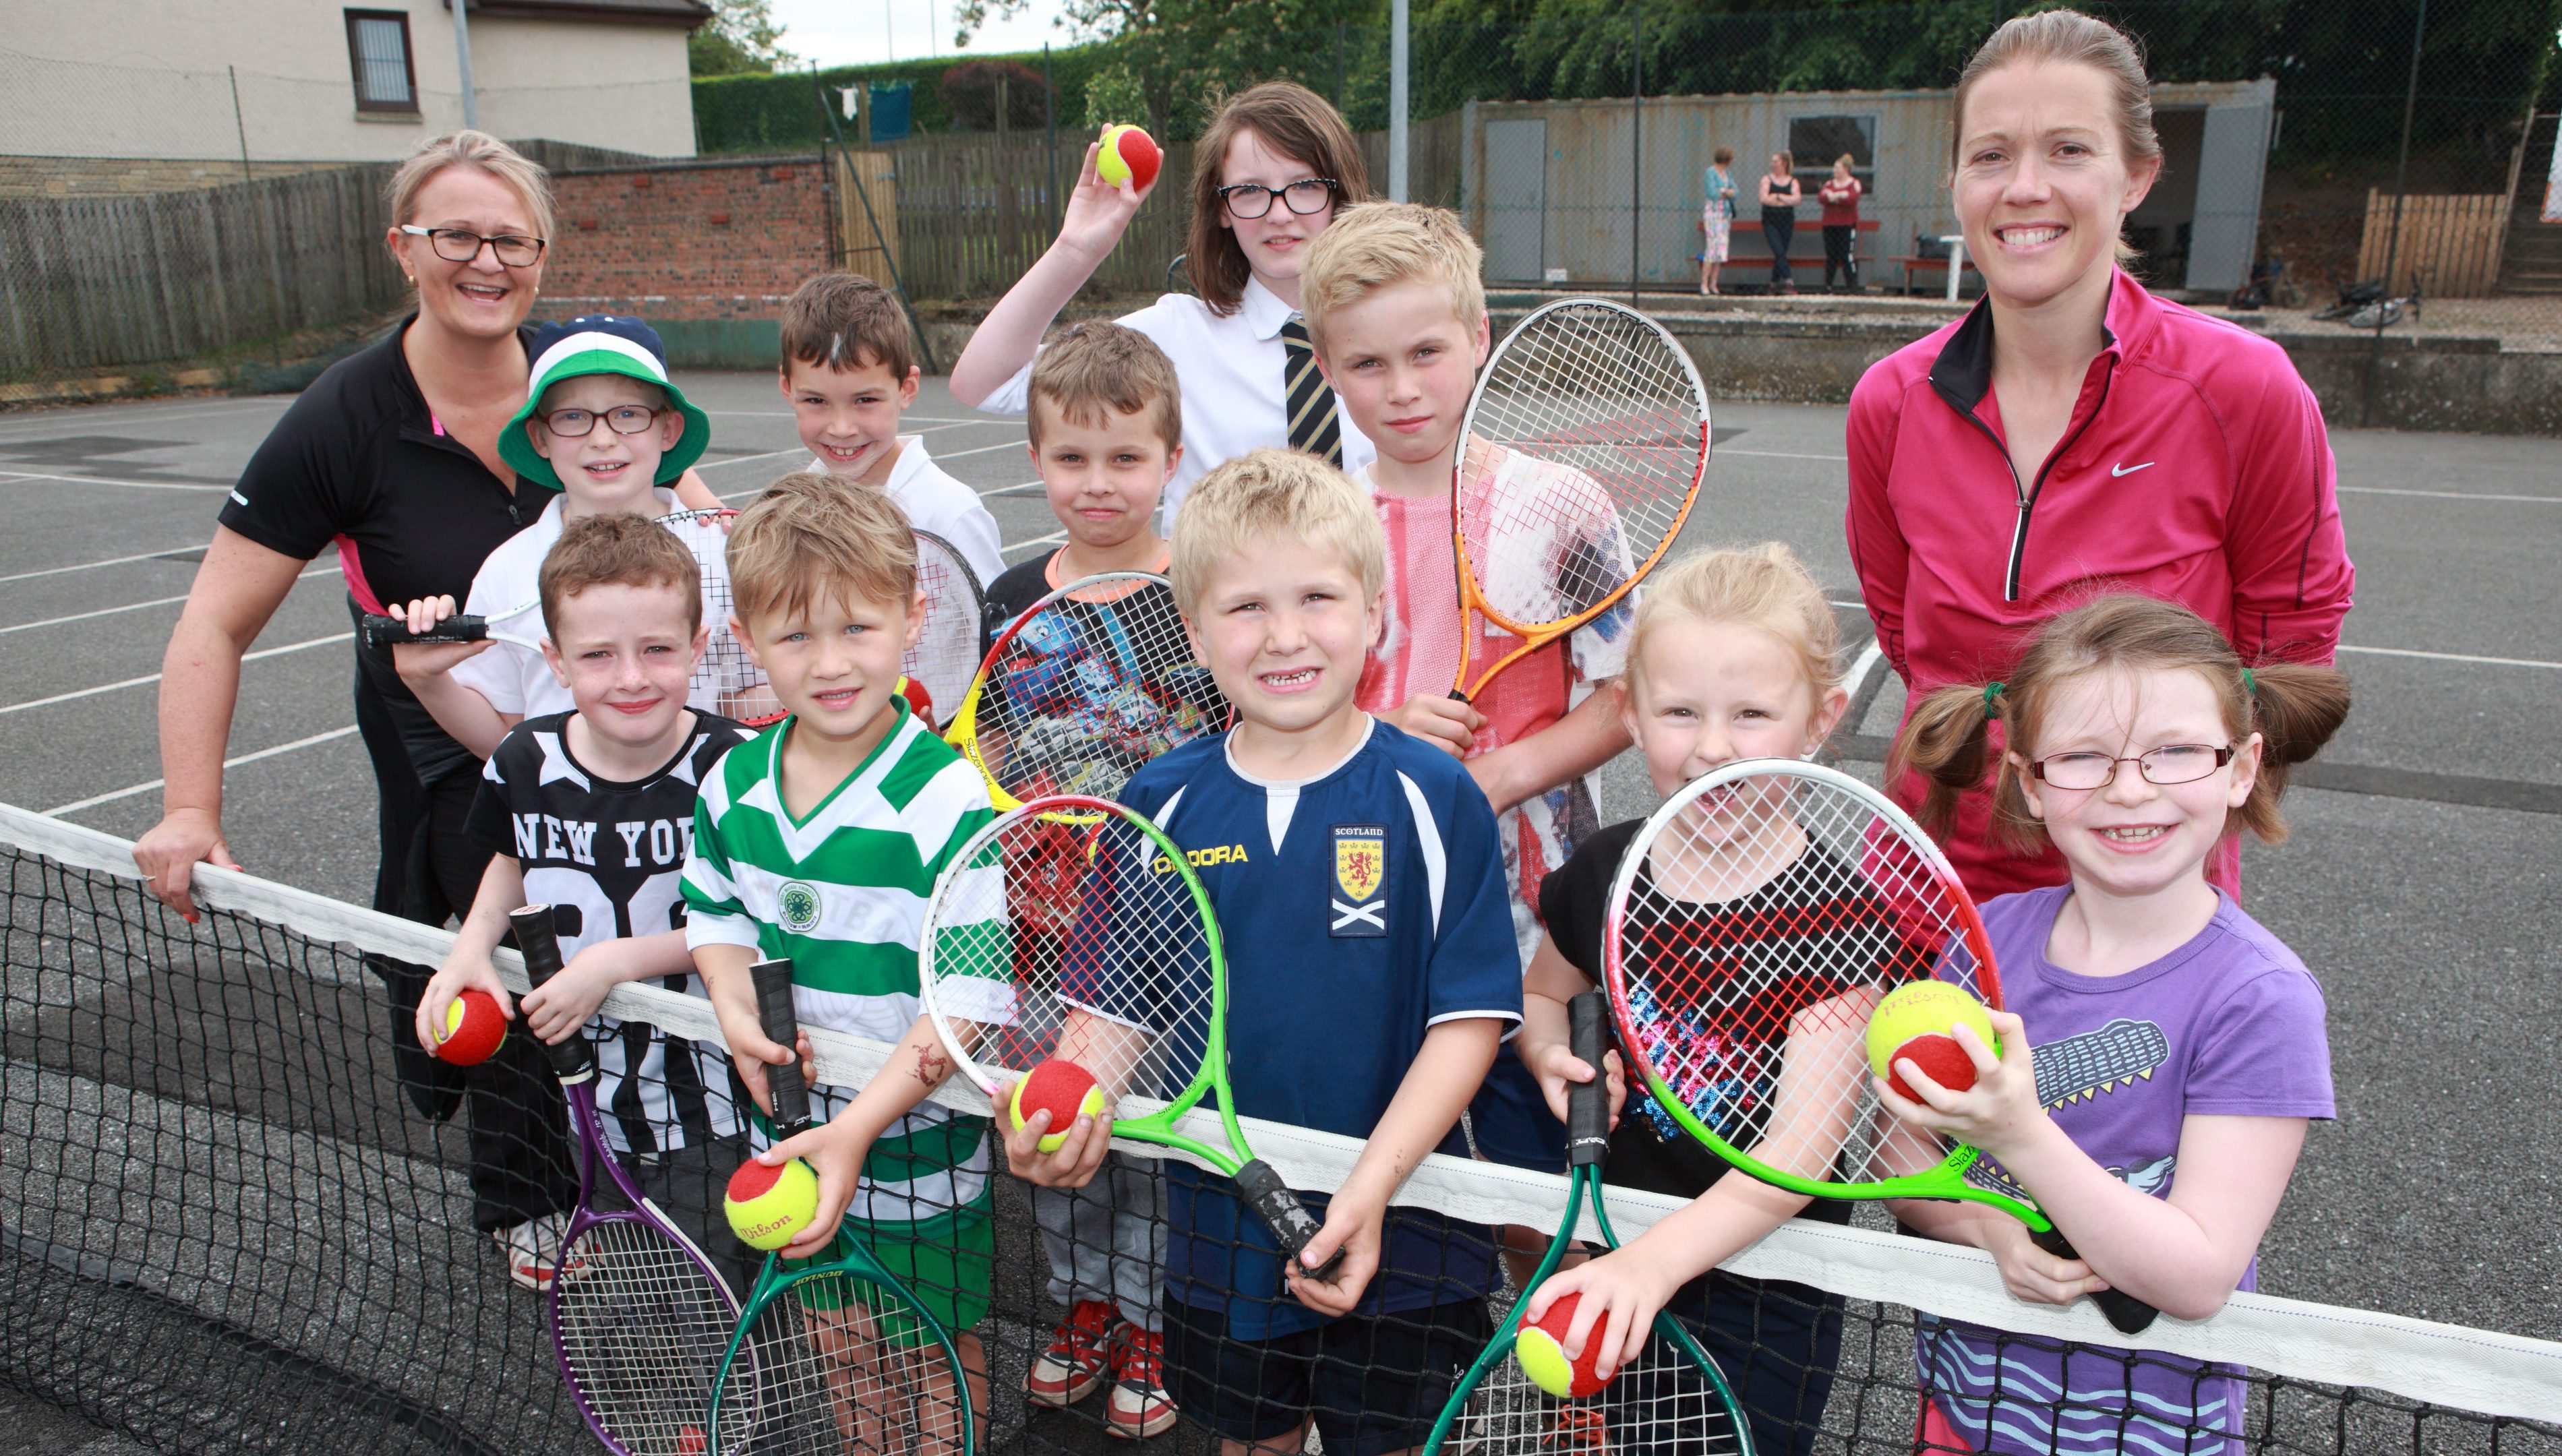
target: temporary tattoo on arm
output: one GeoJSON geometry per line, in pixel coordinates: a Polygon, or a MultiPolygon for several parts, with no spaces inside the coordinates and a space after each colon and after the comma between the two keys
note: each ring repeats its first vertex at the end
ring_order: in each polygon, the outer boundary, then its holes
{"type": "Polygon", "coordinates": [[[939,1046],[927,1045],[919,1048],[915,1075],[922,1084],[930,1088],[938,1086],[949,1077],[954,1069],[953,1064],[939,1046]]]}

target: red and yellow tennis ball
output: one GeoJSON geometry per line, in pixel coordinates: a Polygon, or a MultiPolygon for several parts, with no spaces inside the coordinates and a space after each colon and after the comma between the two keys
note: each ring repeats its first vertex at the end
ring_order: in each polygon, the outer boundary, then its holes
{"type": "Polygon", "coordinates": [[[1126,181],[1132,182],[1136,190],[1145,190],[1158,178],[1164,155],[1158,143],[1142,128],[1134,124],[1117,123],[1104,128],[1096,163],[1097,177],[1107,185],[1116,187],[1126,181]]]}
{"type": "Polygon", "coordinates": [[[1564,1352],[1564,1342],[1580,1297],[1571,1292],[1555,1302],[1538,1322],[1524,1324],[1517,1337],[1515,1356],[1524,1373],[1545,1392],[1557,1399],[1582,1399],[1599,1391],[1608,1381],[1596,1372],[1602,1351],[1605,1322],[1597,1320],[1588,1335],[1581,1356],[1569,1360],[1564,1352]]]}
{"type": "Polygon", "coordinates": [[[819,1190],[816,1173],[805,1161],[796,1158],[774,1167],[752,1159],[738,1168],[729,1181],[723,1204],[732,1229],[743,1243],[762,1251],[772,1251],[788,1245],[815,1221],[819,1190]]]}
{"type": "Polygon", "coordinates": [[[1095,1077],[1075,1062],[1050,1057],[1016,1083],[1011,1098],[1011,1112],[1018,1128],[1035,1112],[1046,1111],[1050,1114],[1049,1130],[1038,1141],[1038,1151],[1046,1155],[1059,1149],[1078,1116],[1097,1117],[1104,1111],[1105,1099],[1095,1077]]]}
{"type": "Polygon", "coordinates": [[[478,990],[464,990],[449,1003],[441,1031],[432,1050],[441,1059],[458,1066],[472,1066],[487,1060],[504,1041],[507,1020],[493,998],[478,990]]]}
{"type": "Polygon", "coordinates": [[[1893,1067],[1898,1060],[1910,1059],[1942,1088],[1961,1092],[1974,1086],[1977,1074],[1973,1060],[1952,1034],[1955,1025],[1971,1026],[1981,1041],[1998,1055],[2000,1046],[1983,1002],[1958,986],[1934,980],[1903,985],[1883,999],[1869,1020],[1864,1041],[1872,1069],[1898,1095],[1914,1101],[1921,1100],[1893,1067]]]}

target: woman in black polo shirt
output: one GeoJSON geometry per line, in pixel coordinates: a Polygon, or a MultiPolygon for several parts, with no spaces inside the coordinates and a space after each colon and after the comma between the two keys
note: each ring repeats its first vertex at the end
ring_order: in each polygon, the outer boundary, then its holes
{"type": "MultiPolygon", "coordinates": [[[[548,491],[520,499],[514,474],[498,456],[498,435],[525,399],[530,366],[525,340],[553,216],[542,169],[486,133],[463,131],[426,143],[392,178],[387,246],[418,290],[419,310],[386,340],[332,367],[295,401],[256,453],[225,505],[165,656],[159,705],[165,818],[135,845],[135,859],[158,897],[184,913],[192,867],[200,861],[236,868],[222,829],[223,767],[244,654],[312,558],[335,546],[353,615],[440,594],[462,600],[487,553],[541,513],[548,491]]],[[[354,715],[378,780],[381,846],[374,908],[434,925],[467,909],[487,856],[470,852],[462,828],[479,777],[479,762],[440,728],[400,680],[389,653],[357,646],[354,715]]],[[[474,1180],[482,1226],[506,1230],[551,1210],[540,1193],[487,1181],[481,1152],[547,1186],[565,1163],[519,1129],[490,1128],[506,1111],[474,1098],[474,1180]]],[[[394,1037],[405,1081],[428,1116],[449,1117],[465,1089],[451,1069],[420,1050],[408,1028],[426,970],[369,957],[392,991],[394,1037]]],[[[542,1100],[558,1101],[529,1038],[513,1038],[542,1100]]],[[[471,1087],[513,1099],[523,1091],[495,1064],[471,1087]]],[[[687,504],[716,505],[697,478],[688,476],[687,504]]]]}

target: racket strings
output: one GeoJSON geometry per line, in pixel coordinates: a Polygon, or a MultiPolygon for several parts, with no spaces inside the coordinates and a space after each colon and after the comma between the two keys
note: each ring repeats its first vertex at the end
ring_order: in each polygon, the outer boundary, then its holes
{"type": "Polygon", "coordinates": [[[939,722],[957,708],[975,675],[981,658],[983,598],[977,577],[951,547],[935,536],[917,534],[917,589],[925,595],[925,617],[917,641],[902,653],[902,672],[925,701],[911,705],[923,707],[939,722]]]}
{"type": "Polygon", "coordinates": [[[970,847],[931,911],[926,973],[937,1017],[964,1024],[956,1051],[972,1062],[982,1086],[1013,1080],[1053,1054],[1078,1062],[1115,1092],[1170,1099],[1188,1083],[1203,1052],[1213,997],[1209,931],[1188,887],[1155,838],[1131,819],[1097,809],[1066,814],[1036,803],[1006,814],[970,847]]]}
{"type": "Polygon", "coordinates": [[[746,1337],[743,1365],[753,1365],[752,1418],[743,1436],[734,1436],[727,1412],[740,1404],[725,1396],[721,1433],[724,1452],[754,1452],[758,1456],[959,1456],[963,1449],[966,1385],[920,1311],[876,1286],[836,1271],[813,1274],[783,1290],[758,1313],[746,1337]]]}
{"type": "Polygon", "coordinates": [[[1227,704],[1194,655],[1170,590],[1154,584],[1108,602],[1061,597],[1036,609],[1013,629],[991,664],[978,713],[976,755],[993,782],[1018,801],[1059,794],[1112,798],[1136,770],[1167,751],[1227,726],[1227,704]]]}
{"type": "Polygon", "coordinates": [[[588,1226],[562,1250],[555,1278],[554,1310],[564,1369],[598,1419],[640,1456],[674,1456],[683,1450],[701,1451],[712,1373],[718,1369],[736,1321],[735,1311],[684,1249],[660,1231],[637,1220],[614,1219],[588,1226]]]}
{"type": "Polygon", "coordinates": [[[1896,986],[1936,977],[1985,997],[1969,916],[1938,870],[1866,801],[1816,780],[1776,777],[1741,780],[1703,796],[1636,848],[1645,855],[1613,930],[1631,1049],[1718,1141],[1802,1177],[1842,1183],[1876,1182],[1937,1157],[1940,1145],[1883,1113],[1875,1096],[1865,1045],[1866,1024],[1881,998],[1896,986]]]}
{"type": "Polygon", "coordinates": [[[1646,1343],[1637,1360],[1619,1369],[1601,1390],[1579,1400],[1559,1400],[1534,1382],[1511,1354],[1485,1373],[1443,1442],[1443,1450],[1481,1456],[1727,1456],[1740,1449],[1728,1403],[1712,1380],[1659,1329],[1646,1343]]]}
{"type": "Polygon", "coordinates": [[[687,546],[697,561],[703,608],[703,625],[709,629],[704,651],[690,679],[688,700],[694,707],[716,712],[750,726],[765,726],[784,717],[784,708],[729,627],[736,607],[726,561],[728,528],[739,512],[728,509],[680,511],[658,518],[687,546]]]}
{"type": "Polygon", "coordinates": [[[1520,627],[1567,621],[1597,605],[1658,551],[1680,525],[1700,475],[1705,445],[1705,400],[1677,345],[1645,320],[1604,304],[1584,304],[1551,310],[1508,338],[1470,410],[1467,456],[1455,496],[1458,529],[1478,591],[1493,614],[1520,627]]]}

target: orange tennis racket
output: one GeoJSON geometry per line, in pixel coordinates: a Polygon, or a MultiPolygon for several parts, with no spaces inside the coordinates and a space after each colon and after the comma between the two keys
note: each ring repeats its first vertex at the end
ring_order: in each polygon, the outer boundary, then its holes
{"type": "Polygon", "coordinates": [[[1453,518],[1462,632],[1453,697],[1471,700],[1503,669],[1618,607],[1667,552],[1695,503],[1711,454],[1709,404],[1694,362],[1667,330],[1630,307],[1597,298],[1570,298],[1536,308],[1499,343],[1467,406],[1453,477],[1453,518]]]}

